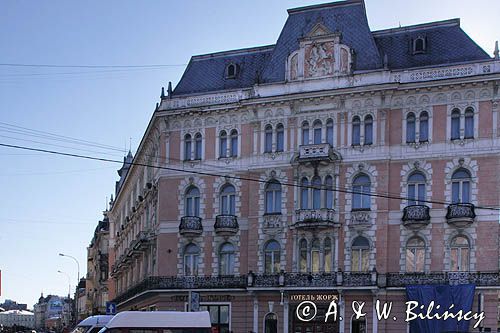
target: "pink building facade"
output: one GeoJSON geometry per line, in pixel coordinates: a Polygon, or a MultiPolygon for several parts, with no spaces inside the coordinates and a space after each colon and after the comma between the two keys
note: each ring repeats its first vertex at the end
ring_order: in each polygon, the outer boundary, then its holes
{"type": "Polygon", "coordinates": [[[458,19],[373,32],[369,30],[363,1],[354,0],[289,10],[289,17],[276,45],[231,51],[193,57],[177,87],[163,94],[136,154],[125,163],[110,212],[110,299],[114,298],[119,310],[187,310],[189,291],[200,293],[200,308],[210,310],[215,332],[403,332],[411,330],[405,319],[406,286],[474,284],[472,308],[484,311],[485,318],[477,329],[497,330],[498,324],[499,286],[499,216],[500,184],[498,173],[500,160],[499,97],[500,62],[497,51],[492,59],[461,31],[458,19]],[[317,304],[319,317],[306,323],[297,319],[297,305],[308,298],[317,304]],[[376,320],[376,301],[394,302],[390,320],[376,320]],[[323,314],[334,299],[342,320],[324,322],[323,314]],[[365,302],[363,319],[353,317],[352,301],[365,302]]]}

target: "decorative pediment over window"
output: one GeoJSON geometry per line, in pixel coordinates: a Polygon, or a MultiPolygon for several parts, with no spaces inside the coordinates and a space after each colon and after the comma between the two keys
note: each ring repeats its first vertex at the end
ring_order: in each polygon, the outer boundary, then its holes
{"type": "Polygon", "coordinates": [[[347,75],[351,74],[352,53],[350,48],[347,45],[341,44],[341,32],[330,32],[322,23],[317,23],[307,36],[300,40],[300,48],[289,55],[287,62],[287,77],[289,81],[303,80],[307,79],[347,75]]]}

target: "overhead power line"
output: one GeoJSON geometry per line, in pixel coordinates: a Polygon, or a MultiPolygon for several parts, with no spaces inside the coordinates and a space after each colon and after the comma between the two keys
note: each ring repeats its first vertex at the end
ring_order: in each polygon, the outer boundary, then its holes
{"type": "MultiPolygon", "coordinates": [[[[0,146],[9,148],[40,152],[57,155],[98,161],[130,165],[134,165],[178,172],[186,172],[186,170],[172,167],[151,165],[145,163],[135,162],[123,162],[123,161],[85,155],[76,154],[38,148],[0,143],[0,146]]],[[[372,197],[377,197],[396,200],[407,200],[407,198],[373,192],[362,192],[344,189],[327,187],[323,185],[319,187],[313,186],[282,182],[281,185],[299,188],[317,189],[330,190],[334,192],[365,195],[372,197]]],[[[189,170],[190,173],[204,176],[219,177],[224,177],[230,179],[234,179],[252,182],[262,183],[266,184],[268,181],[252,178],[239,176],[225,175],[217,173],[201,171],[189,170]]],[[[450,203],[442,201],[432,200],[418,200],[422,202],[445,205],[449,205],[450,203]]],[[[493,207],[479,206],[479,205],[474,208],[489,210],[500,211],[500,207],[493,207]]]]}

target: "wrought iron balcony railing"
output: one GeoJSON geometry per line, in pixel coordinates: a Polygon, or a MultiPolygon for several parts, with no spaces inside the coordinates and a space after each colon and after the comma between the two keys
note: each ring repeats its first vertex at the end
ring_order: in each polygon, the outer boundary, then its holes
{"type": "Polygon", "coordinates": [[[404,225],[410,228],[418,229],[424,227],[430,223],[430,208],[425,205],[410,205],[404,208],[403,213],[402,220],[404,225]]]}
{"type": "Polygon", "coordinates": [[[151,290],[169,290],[212,289],[236,289],[245,290],[249,289],[288,288],[316,288],[349,287],[381,288],[390,287],[404,287],[410,285],[427,285],[472,283],[478,286],[500,286],[500,275],[498,271],[492,272],[441,272],[419,273],[392,273],[380,274],[375,271],[369,272],[339,272],[313,274],[309,273],[289,273],[283,272],[273,275],[265,275],[252,273],[236,276],[155,276],[147,278],[118,295],[113,301],[120,303],[138,294],[151,290]]]}
{"type": "Polygon", "coordinates": [[[460,228],[465,227],[473,223],[476,216],[475,211],[475,205],[468,203],[455,203],[448,206],[446,217],[448,223],[455,226],[460,228]]]}
{"type": "Polygon", "coordinates": [[[321,208],[319,209],[300,209],[296,210],[296,222],[295,226],[298,228],[310,228],[325,227],[332,226],[335,222],[335,209],[321,208]]]}
{"type": "Polygon", "coordinates": [[[214,226],[215,232],[222,235],[231,235],[237,233],[239,229],[239,226],[237,218],[235,215],[221,214],[223,215],[218,215],[216,216],[216,220],[214,226]]]}
{"type": "Polygon", "coordinates": [[[181,235],[190,236],[194,236],[201,235],[203,231],[202,220],[200,217],[194,216],[185,216],[180,219],[182,220],[181,221],[179,227],[179,231],[181,235]]]}

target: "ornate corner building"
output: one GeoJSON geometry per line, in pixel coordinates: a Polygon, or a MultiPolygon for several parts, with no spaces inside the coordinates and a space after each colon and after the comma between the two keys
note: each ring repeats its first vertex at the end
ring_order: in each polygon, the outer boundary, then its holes
{"type": "MultiPolygon", "coordinates": [[[[120,310],[186,310],[189,290],[201,293],[200,308],[209,310],[216,332],[406,332],[409,328],[403,317],[407,285],[475,285],[472,308],[485,310],[484,330],[498,328],[499,270],[499,231],[498,210],[500,199],[499,164],[500,160],[499,99],[500,62],[497,49],[493,59],[466,35],[457,19],[371,32],[362,0],[352,0],[289,10],[287,21],[275,45],[193,56],[178,85],[162,96],[135,156],[127,156],[109,213],[109,258],[111,279],[106,289],[120,310]],[[295,312],[299,301],[310,297],[320,300],[338,299],[341,321],[324,323],[324,317],[306,323],[298,320],[295,312]],[[393,314],[400,320],[375,320],[375,301],[393,302],[393,314]],[[366,317],[356,320],[350,305],[352,301],[365,302],[366,317]]],[[[319,303],[318,312],[325,311],[328,303],[319,303]]]]}

